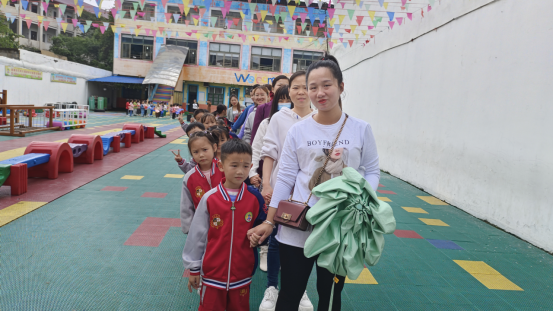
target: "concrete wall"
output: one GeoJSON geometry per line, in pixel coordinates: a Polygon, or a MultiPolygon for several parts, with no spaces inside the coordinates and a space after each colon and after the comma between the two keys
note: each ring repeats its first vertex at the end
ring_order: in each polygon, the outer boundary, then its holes
{"type": "Polygon", "coordinates": [[[86,81],[90,79],[111,76],[112,72],[88,66],[51,57],[44,55],[23,50],[20,50],[20,60],[13,59],[4,57],[0,57],[0,89],[4,89],[8,90],[8,104],[28,104],[41,105],[52,102],[76,101],[80,104],[87,104],[87,92],[86,81]],[[42,71],[42,80],[37,80],[8,76],[5,75],[5,66],[10,66],[42,71]],[[53,73],[77,77],[77,85],[54,82],[50,82],[50,73],[53,73]]]}
{"type": "Polygon", "coordinates": [[[527,1],[509,0],[457,0],[443,1],[421,19],[420,14],[403,26],[376,37],[376,42],[357,49],[336,48],[333,52],[339,59],[344,70],[346,90],[344,106],[346,111],[371,123],[376,136],[379,151],[381,168],[470,213],[551,252],[553,248],[553,107],[550,93],[553,80],[553,20],[534,18],[551,9],[551,0],[534,0],[530,6],[527,1]]]}

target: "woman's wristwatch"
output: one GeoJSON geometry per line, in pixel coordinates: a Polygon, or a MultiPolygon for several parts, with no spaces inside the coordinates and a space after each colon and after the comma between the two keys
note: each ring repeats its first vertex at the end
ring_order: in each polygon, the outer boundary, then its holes
{"type": "Polygon", "coordinates": [[[267,220],[266,220],[262,223],[265,223],[270,225],[274,228],[272,229],[276,228],[276,225],[273,223],[267,220]]]}

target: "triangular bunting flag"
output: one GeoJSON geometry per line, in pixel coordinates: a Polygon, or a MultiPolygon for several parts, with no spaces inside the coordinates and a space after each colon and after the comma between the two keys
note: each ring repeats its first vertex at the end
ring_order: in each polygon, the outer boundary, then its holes
{"type": "Polygon", "coordinates": [[[391,21],[395,20],[394,19],[395,12],[387,12],[388,16],[389,16],[389,20],[391,21]]]}
{"type": "Polygon", "coordinates": [[[364,16],[356,16],[358,26],[360,26],[363,20],[364,16]]]}
{"type": "Polygon", "coordinates": [[[350,20],[353,20],[353,16],[355,12],[355,9],[349,9],[347,10],[348,14],[350,20]]]}
{"type": "Polygon", "coordinates": [[[403,19],[402,17],[397,17],[396,20],[398,21],[399,25],[402,25],[403,19]]]}
{"type": "Polygon", "coordinates": [[[393,29],[393,27],[395,23],[396,22],[391,21],[387,22],[389,23],[391,29],[393,29]]]}

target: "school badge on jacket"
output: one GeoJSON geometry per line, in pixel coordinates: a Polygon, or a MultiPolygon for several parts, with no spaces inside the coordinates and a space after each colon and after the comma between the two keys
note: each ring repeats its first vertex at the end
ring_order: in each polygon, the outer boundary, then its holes
{"type": "Polygon", "coordinates": [[[247,214],[246,212],[245,219],[247,222],[251,222],[252,220],[253,215],[252,212],[248,212],[247,214]]]}
{"type": "Polygon", "coordinates": [[[196,186],[196,190],[195,194],[197,198],[201,199],[203,196],[205,192],[204,191],[199,185],[197,188],[196,186]]]}
{"type": "Polygon", "coordinates": [[[219,214],[214,214],[216,215],[213,215],[211,223],[211,227],[218,229],[223,226],[223,221],[220,216],[219,214]]]}

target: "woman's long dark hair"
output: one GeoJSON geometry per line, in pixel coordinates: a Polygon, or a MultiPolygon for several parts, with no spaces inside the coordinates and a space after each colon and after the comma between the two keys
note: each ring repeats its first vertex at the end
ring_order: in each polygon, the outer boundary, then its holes
{"type": "MultiPolygon", "coordinates": [[[[274,96],[272,101],[271,110],[269,118],[269,123],[271,118],[277,111],[278,113],[278,108],[279,100],[282,99],[290,99],[288,86],[281,86],[277,91],[274,96]]],[[[294,104],[292,102],[291,104],[291,108],[294,108],[294,104]]]]}
{"type": "MultiPolygon", "coordinates": [[[[343,81],[343,76],[339,64],[337,60],[334,56],[325,53],[325,55],[318,61],[311,64],[308,68],[306,72],[306,83],[307,85],[308,77],[312,70],[317,69],[323,67],[329,69],[333,76],[337,81],[339,87],[343,81]]],[[[340,96],[339,101],[339,105],[342,110],[342,102],[340,96]]]]}

